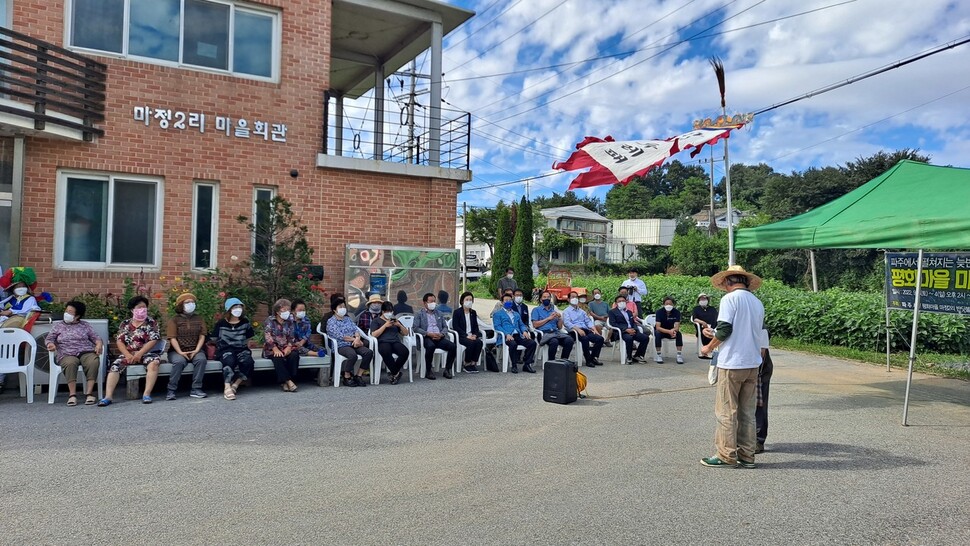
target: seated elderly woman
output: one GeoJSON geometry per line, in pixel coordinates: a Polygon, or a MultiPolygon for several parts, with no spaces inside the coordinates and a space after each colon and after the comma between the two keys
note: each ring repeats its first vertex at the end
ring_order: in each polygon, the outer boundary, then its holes
{"type": "Polygon", "coordinates": [[[292,303],[287,299],[277,299],[272,308],[272,316],[267,319],[264,325],[264,335],[265,341],[261,357],[272,360],[279,384],[284,392],[297,392],[298,388],[293,379],[297,376],[300,354],[295,333],[294,324],[290,319],[292,303]]]}
{"type": "Polygon", "coordinates": [[[83,369],[85,376],[85,405],[93,405],[97,403],[94,389],[99,370],[100,356],[103,350],[103,341],[88,322],[82,320],[87,309],[83,302],[73,300],[66,303],[62,322],[55,322],[46,338],[46,345],[48,350],[56,353],[56,363],[63,368],[69,391],[67,406],[77,406],[77,379],[79,366],[83,369]]]}
{"type": "MultiPolygon", "coordinates": [[[[410,355],[410,351],[407,346],[403,344],[401,335],[409,335],[407,328],[396,319],[391,302],[383,302],[381,306],[381,314],[370,323],[371,332],[378,342],[378,351],[389,371],[389,377],[391,385],[399,383],[402,374],[402,370],[410,355]]],[[[376,373],[380,373],[379,369],[376,373]]]]}
{"type": "Polygon", "coordinates": [[[151,393],[158,376],[161,354],[157,344],[160,337],[158,324],[155,319],[149,316],[148,309],[149,301],[143,296],[135,296],[128,301],[127,306],[132,315],[121,323],[117,334],[116,345],[121,355],[109,365],[104,397],[97,404],[100,408],[112,404],[113,393],[122,375],[128,365],[146,365],[146,380],[142,400],[144,404],[152,403],[151,393]]]}

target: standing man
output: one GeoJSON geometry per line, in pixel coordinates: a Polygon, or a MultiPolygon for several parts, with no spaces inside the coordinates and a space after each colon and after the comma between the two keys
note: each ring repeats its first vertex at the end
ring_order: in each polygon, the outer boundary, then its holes
{"type": "Polygon", "coordinates": [[[604,343],[604,338],[595,333],[593,322],[589,315],[579,307],[578,293],[574,291],[569,293],[569,306],[565,311],[563,316],[564,326],[569,330],[576,332],[583,351],[585,366],[592,367],[603,364],[598,359],[604,343]]]}
{"type": "Polygon", "coordinates": [[[506,291],[510,291],[514,292],[518,287],[516,282],[514,279],[514,272],[513,268],[510,267],[506,269],[505,278],[499,279],[497,293],[499,299],[500,301],[506,291]]]}
{"type": "Polygon", "coordinates": [[[765,451],[764,444],[765,444],[768,431],[768,405],[770,381],[773,373],[773,364],[770,353],[769,342],[769,335],[767,330],[763,328],[762,333],[761,353],[763,361],[759,371],[758,391],[756,417],[757,431],[757,443],[755,453],[757,454],[765,451]]]}
{"type": "Polygon", "coordinates": [[[447,360],[445,369],[442,375],[447,379],[453,378],[454,365],[456,360],[457,346],[449,339],[446,320],[437,310],[437,304],[435,294],[427,293],[423,296],[424,308],[415,313],[413,325],[414,332],[423,336],[423,349],[426,368],[426,379],[434,381],[435,377],[432,366],[435,349],[441,349],[447,352],[447,360]]]}
{"type": "Polygon", "coordinates": [[[626,287],[629,293],[628,302],[634,302],[636,309],[636,315],[642,318],[644,313],[643,304],[643,298],[648,294],[648,290],[643,281],[638,278],[638,271],[634,268],[630,268],[628,272],[628,279],[621,284],[621,288],[626,287]]]}
{"type": "Polygon", "coordinates": [[[707,356],[716,348],[720,347],[717,363],[718,373],[716,388],[715,412],[718,423],[715,435],[716,455],[701,459],[701,464],[711,467],[733,467],[739,465],[744,468],[755,468],[757,391],[759,369],[762,363],[762,335],[765,313],[763,304],[751,293],[761,285],[761,278],[735,265],[711,277],[712,286],[728,292],[722,299],[715,329],[708,329],[706,335],[713,338],[700,352],[707,356]]]}
{"type": "Polygon", "coordinates": [[[542,334],[539,340],[539,346],[548,345],[548,360],[555,359],[556,351],[558,347],[562,346],[561,359],[567,360],[574,344],[572,336],[563,332],[563,320],[562,315],[552,303],[550,292],[544,290],[541,294],[541,305],[534,308],[531,315],[533,328],[542,334]]]}

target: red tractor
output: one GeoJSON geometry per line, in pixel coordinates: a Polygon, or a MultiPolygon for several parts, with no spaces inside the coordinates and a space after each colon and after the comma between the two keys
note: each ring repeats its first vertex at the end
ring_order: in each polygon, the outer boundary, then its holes
{"type": "Polygon", "coordinates": [[[547,276],[547,283],[545,290],[551,293],[554,304],[559,301],[564,302],[568,301],[570,292],[575,292],[581,297],[586,296],[587,292],[586,288],[574,287],[572,285],[571,273],[567,270],[561,269],[551,269],[547,276]]]}

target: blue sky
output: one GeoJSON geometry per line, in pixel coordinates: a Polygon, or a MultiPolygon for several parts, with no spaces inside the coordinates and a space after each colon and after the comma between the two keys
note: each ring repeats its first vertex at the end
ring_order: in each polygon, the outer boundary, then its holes
{"type": "MultiPolygon", "coordinates": [[[[449,3],[477,11],[477,16],[445,38],[445,105],[473,113],[472,160],[474,179],[458,197],[472,206],[491,206],[500,199],[517,199],[525,193],[525,183],[477,190],[470,189],[550,173],[553,161],[565,159],[584,136],[612,136],[619,140],[668,137],[689,130],[694,119],[720,114],[717,85],[707,59],[716,54],[723,60],[727,74],[728,112],[752,112],[970,35],[970,2],[935,0],[809,0],[801,2],[774,0],[454,0],[449,3]],[[620,58],[587,59],[637,50],[620,58]],[[529,69],[541,69],[513,75],[493,75],[529,69]],[[790,18],[784,17],[821,8],[817,12],[790,18]]],[[[766,163],[779,172],[842,164],[883,149],[918,148],[936,163],[970,167],[970,69],[969,44],[881,75],[765,114],[731,138],[731,162],[766,163]]],[[[575,174],[566,173],[531,182],[533,196],[564,191],[575,174]]],[[[608,187],[594,190],[602,198],[608,187]]]]}

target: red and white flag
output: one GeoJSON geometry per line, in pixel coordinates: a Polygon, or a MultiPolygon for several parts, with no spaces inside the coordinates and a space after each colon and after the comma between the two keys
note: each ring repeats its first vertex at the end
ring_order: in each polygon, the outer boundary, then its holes
{"type": "Polygon", "coordinates": [[[737,127],[696,129],[684,134],[662,140],[614,141],[611,136],[604,139],[589,136],[576,145],[577,150],[567,160],[553,164],[554,169],[571,171],[589,168],[587,172],[580,174],[569,186],[569,190],[603,185],[626,184],[635,176],[641,176],[660,165],[669,157],[681,151],[693,148],[692,157],[696,156],[704,145],[711,145],[723,138],[727,138],[731,130],[741,127],[737,127]]]}

